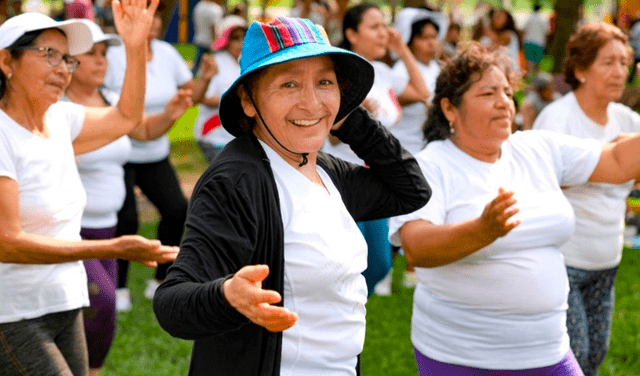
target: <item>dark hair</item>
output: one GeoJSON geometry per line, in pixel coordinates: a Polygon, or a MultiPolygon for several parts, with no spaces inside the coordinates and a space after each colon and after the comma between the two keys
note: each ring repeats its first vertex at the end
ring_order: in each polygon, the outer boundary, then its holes
{"type": "Polygon", "coordinates": [[[411,28],[411,34],[408,42],[407,45],[411,45],[415,37],[421,35],[426,25],[431,25],[435,28],[436,32],[440,31],[439,25],[435,24],[437,23],[431,19],[425,19],[414,23],[411,28]]]}
{"type": "Polygon", "coordinates": [[[570,85],[575,91],[581,84],[575,75],[575,70],[586,70],[592,65],[596,58],[599,50],[608,42],[612,40],[618,40],[624,44],[629,53],[629,62],[631,61],[632,51],[628,43],[628,37],[616,26],[603,22],[593,22],[584,25],[577,30],[570,38],[566,46],[566,52],[563,64],[564,66],[563,72],[566,83],[570,85]]]}
{"type": "Polygon", "coordinates": [[[485,47],[477,43],[473,43],[465,50],[457,54],[445,64],[437,78],[433,101],[433,105],[429,109],[427,119],[423,127],[423,135],[427,143],[436,140],[443,140],[450,137],[450,130],[449,123],[442,110],[441,105],[442,99],[447,98],[456,109],[461,106],[464,93],[476,82],[481,79],[483,73],[492,67],[498,67],[505,75],[510,84],[516,79],[512,71],[511,64],[508,58],[501,49],[493,49],[485,47]]]}
{"type": "Polygon", "coordinates": [[[339,45],[341,48],[352,51],[352,46],[346,36],[346,31],[351,29],[357,32],[360,24],[363,21],[364,15],[368,10],[374,8],[380,10],[377,4],[370,3],[364,2],[350,8],[344,15],[342,31],[343,37],[342,41],[339,45]]]}
{"type": "MultiPolygon", "coordinates": [[[[21,58],[25,51],[20,48],[24,47],[28,47],[33,45],[35,41],[42,33],[49,29],[42,29],[44,30],[39,30],[28,32],[24,34],[13,43],[6,48],[10,53],[13,59],[17,59],[21,58]]],[[[7,88],[7,79],[3,71],[0,69],[0,98],[3,98],[6,92],[7,88]]],[[[56,29],[63,33],[62,30],[56,29]]]]}

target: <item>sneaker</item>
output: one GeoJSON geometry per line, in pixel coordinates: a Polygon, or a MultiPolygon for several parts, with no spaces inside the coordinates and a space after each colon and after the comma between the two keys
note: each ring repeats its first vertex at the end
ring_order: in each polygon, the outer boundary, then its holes
{"type": "Polygon", "coordinates": [[[132,306],[131,301],[131,296],[130,292],[128,288],[117,288],[116,291],[116,311],[127,311],[131,310],[132,306]]]}
{"type": "Polygon", "coordinates": [[[159,286],[161,284],[155,279],[151,279],[147,281],[147,286],[144,292],[144,296],[148,299],[153,299],[155,292],[159,286]]]}
{"type": "Polygon", "coordinates": [[[407,288],[415,288],[417,283],[417,279],[415,271],[405,271],[403,276],[402,285],[407,288]]]}
{"type": "Polygon", "coordinates": [[[392,282],[392,274],[393,270],[391,270],[386,276],[375,285],[374,289],[374,293],[379,296],[390,296],[392,292],[391,286],[392,282]]]}

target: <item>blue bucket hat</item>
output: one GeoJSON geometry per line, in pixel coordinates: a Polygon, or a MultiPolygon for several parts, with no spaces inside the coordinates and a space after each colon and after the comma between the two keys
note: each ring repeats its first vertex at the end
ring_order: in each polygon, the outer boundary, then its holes
{"type": "Polygon", "coordinates": [[[280,17],[269,23],[253,22],[249,27],[245,36],[242,48],[240,61],[241,75],[222,96],[219,105],[219,114],[222,125],[231,135],[240,136],[245,132],[239,122],[245,116],[237,91],[247,80],[251,74],[263,68],[293,60],[325,55],[329,55],[333,60],[338,81],[341,91],[341,102],[336,118],[336,122],[346,116],[363,101],[373,85],[374,73],[372,65],[359,55],[343,49],[331,46],[322,26],[317,26],[307,19],[280,17]]]}

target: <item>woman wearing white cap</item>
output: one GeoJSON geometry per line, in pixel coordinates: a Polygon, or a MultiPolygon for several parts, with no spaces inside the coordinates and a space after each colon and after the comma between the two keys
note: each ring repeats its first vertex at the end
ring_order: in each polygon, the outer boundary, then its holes
{"type": "Polygon", "coordinates": [[[238,62],[247,25],[245,19],[235,15],[231,15],[224,18],[219,30],[219,37],[212,47],[216,52],[213,57],[218,73],[211,79],[204,98],[198,106],[198,115],[194,128],[194,135],[199,147],[209,162],[218,154],[225,144],[235,138],[225,130],[221,125],[218,113],[218,109],[221,95],[227,90],[240,75],[240,66],[238,62]]]}
{"type": "MultiPolygon", "coordinates": [[[[81,235],[83,239],[109,239],[115,236],[117,221],[117,213],[122,206],[125,198],[124,165],[127,161],[131,148],[129,137],[139,140],[153,139],[163,135],[176,119],[181,116],[191,104],[191,90],[180,90],[166,106],[164,112],[166,120],[162,122],[150,122],[146,116],[141,124],[130,133],[94,151],[77,156],[78,168],[81,180],[87,196],[87,202],[81,220],[81,235]]],[[[114,339],[116,316],[116,292],[118,268],[116,259],[109,260],[85,260],[84,265],[88,275],[90,307],[84,310],[84,320],[89,352],[90,374],[98,375],[114,339]]],[[[112,34],[104,34],[97,24],[88,20],[82,20],[91,30],[93,46],[90,51],[76,56],[80,64],[73,75],[63,100],[91,107],[109,107],[117,104],[120,97],[102,86],[107,68],[106,51],[109,46],[122,44],[119,37],[112,34]]]]}
{"type": "Polygon", "coordinates": [[[0,369],[9,374],[86,375],[88,369],[87,352],[83,329],[81,308],[89,303],[85,269],[79,260],[125,258],[141,262],[149,266],[174,259],[178,250],[137,236],[130,236],[107,240],[80,241],[80,220],[85,203],[85,197],[73,155],[91,151],[128,133],[141,122],[143,114],[146,51],[143,47],[157,3],[153,0],[148,7],[145,0],[128,0],[113,3],[114,16],[128,53],[128,79],[122,98],[115,107],[91,108],[58,101],[63,94],[78,63],[72,56],[90,50],[92,44],[90,31],[86,25],[76,20],[58,23],[41,14],[28,13],[14,17],[0,26],[0,189],[0,283],[0,330],[3,343],[0,356],[0,369]]]}

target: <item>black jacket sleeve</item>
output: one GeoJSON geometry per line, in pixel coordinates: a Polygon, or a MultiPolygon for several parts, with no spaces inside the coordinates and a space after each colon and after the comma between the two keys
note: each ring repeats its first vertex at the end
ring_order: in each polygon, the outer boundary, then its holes
{"type": "MultiPolygon", "coordinates": [[[[222,283],[243,266],[250,264],[256,247],[257,231],[259,216],[254,208],[259,207],[245,195],[246,190],[238,189],[237,184],[246,180],[241,177],[237,180],[228,179],[224,172],[207,170],[196,186],[192,197],[180,252],[167,277],[157,291],[153,301],[153,308],[160,325],[171,335],[185,339],[197,339],[235,330],[250,321],[228,304],[222,292],[222,283]]],[[[242,165],[236,167],[242,169],[242,165]]]]}
{"type": "Polygon", "coordinates": [[[336,173],[333,181],[340,191],[347,208],[357,222],[390,217],[404,214],[417,210],[426,204],[431,195],[431,190],[415,158],[401,146],[399,142],[387,129],[371,118],[366,110],[361,107],[352,112],[341,127],[331,133],[349,145],[356,155],[365,161],[367,167],[357,166],[325,154],[318,158],[334,169],[336,173]]]}

